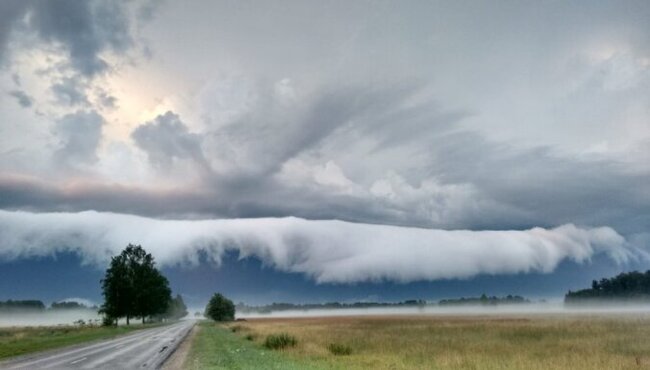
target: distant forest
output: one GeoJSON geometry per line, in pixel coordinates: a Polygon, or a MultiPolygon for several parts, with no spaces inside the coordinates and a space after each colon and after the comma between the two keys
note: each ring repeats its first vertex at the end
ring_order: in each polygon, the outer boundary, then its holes
{"type": "Polygon", "coordinates": [[[509,304],[513,304],[530,303],[530,300],[518,295],[510,295],[503,297],[499,297],[493,296],[489,297],[484,294],[480,297],[476,297],[453,299],[447,299],[439,301],[439,306],[452,305],[488,305],[509,304]]]}
{"type": "MultiPolygon", "coordinates": [[[[38,300],[9,300],[5,301],[0,301],[0,313],[17,312],[42,311],[48,309],[42,301],[38,300]]],[[[88,309],[97,310],[96,306],[91,307],[72,301],[67,301],[63,302],[54,302],[49,308],[49,310],[83,309],[88,309]]]]}
{"type": "Polygon", "coordinates": [[[407,300],[399,302],[365,302],[343,303],[337,302],[304,304],[282,303],[273,303],[268,305],[256,306],[249,306],[243,303],[236,304],[236,311],[241,314],[252,313],[267,313],[280,311],[295,310],[332,309],[373,308],[423,307],[428,306],[478,305],[520,304],[530,303],[530,300],[523,297],[510,295],[501,297],[483,295],[479,297],[463,297],[455,299],[444,299],[437,302],[429,302],[422,300],[407,300]]]}
{"type": "Polygon", "coordinates": [[[636,271],[623,273],[611,278],[604,278],[599,281],[593,280],[591,288],[575,291],[569,291],[565,296],[565,303],[575,303],[599,301],[650,301],[650,269],[644,273],[636,271]]]}

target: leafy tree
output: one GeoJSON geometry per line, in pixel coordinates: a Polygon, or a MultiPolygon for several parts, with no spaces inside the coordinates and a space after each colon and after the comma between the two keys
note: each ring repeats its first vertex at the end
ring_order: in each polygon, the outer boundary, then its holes
{"type": "Polygon", "coordinates": [[[205,310],[205,316],[215,321],[230,321],[234,320],[235,308],[233,302],[225,297],[219,293],[215,293],[210,300],[205,310]]]}
{"type": "Polygon", "coordinates": [[[164,316],[168,318],[176,320],[186,316],[188,313],[187,308],[185,304],[181,295],[177,294],[175,298],[171,299],[169,303],[167,312],[164,316]]]}
{"type": "Polygon", "coordinates": [[[112,257],[110,265],[106,272],[105,278],[101,281],[104,298],[104,303],[100,311],[109,318],[104,322],[109,322],[122,317],[126,317],[127,326],[131,317],[140,317],[144,324],[146,317],[163,313],[167,311],[171,295],[168,280],[156,269],[153,257],[140,246],[129,244],[118,256],[112,257]]]}

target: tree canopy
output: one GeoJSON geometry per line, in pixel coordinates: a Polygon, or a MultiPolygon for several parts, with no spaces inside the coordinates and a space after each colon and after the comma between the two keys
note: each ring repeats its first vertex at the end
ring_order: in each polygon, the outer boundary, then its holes
{"type": "Polygon", "coordinates": [[[235,311],[235,307],[232,301],[228,299],[219,293],[215,293],[210,300],[205,310],[205,316],[215,321],[230,321],[234,320],[235,311]]]}
{"type": "Polygon", "coordinates": [[[147,317],[166,313],[171,300],[171,293],[168,280],[156,269],[153,257],[140,246],[130,244],[117,256],[112,257],[111,262],[101,283],[104,297],[104,303],[100,311],[106,315],[111,320],[125,317],[128,325],[130,317],[140,317],[144,323],[147,317]]]}
{"type": "Polygon", "coordinates": [[[650,269],[644,273],[635,271],[623,273],[611,278],[604,278],[599,281],[593,280],[591,288],[568,292],[565,297],[565,302],[570,303],[585,301],[611,300],[645,301],[650,300],[650,269]]]}

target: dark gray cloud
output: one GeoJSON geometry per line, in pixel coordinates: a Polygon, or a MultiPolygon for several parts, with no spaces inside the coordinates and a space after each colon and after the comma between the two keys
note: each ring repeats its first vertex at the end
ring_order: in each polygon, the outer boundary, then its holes
{"type": "Polygon", "coordinates": [[[96,97],[99,103],[102,107],[110,109],[114,109],[117,108],[117,103],[118,99],[105,91],[100,89],[96,92],[96,97]]]}
{"type": "Polygon", "coordinates": [[[0,60],[4,57],[10,37],[18,27],[22,32],[34,32],[45,42],[62,46],[69,56],[70,66],[77,72],[86,76],[92,76],[105,71],[108,67],[107,62],[101,57],[101,53],[108,50],[118,53],[124,53],[134,43],[129,29],[130,23],[124,1],[106,1],[102,0],[90,1],[60,0],[9,0],[0,2],[0,60]],[[23,17],[28,14],[27,23],[23,22],[23,17]]]}
{"type": "Polygon", "coordinates": [[[70,114],[64,116],[56,122],[53,132],[59,140],[60,147],[55,152],[54,159],[59,163],[70,166],[91,164],[97,161],[96,151],[102,136],[102,127],[104,123],[104,118],[94,111],[77,111],[76,113],[70,114]]]}
{"type": "Polygon", "coordinates": [[[128,28],[128,21],[121,2],[107,1],[86,1],[80,2],[73,0],[56,0],[52,1],[37,1],[33,3],[33,15],[29,23],[42,39],[48,42],[57,42],[64,46],[69,54],[71,66],[80,73],[87,76],[91,76],[104,71],[108,68],[108,64],[100,56],[101,52],[108,49],[118,52],[125,51],[132,41],[128,28]]]}
{"type": "Polygon", "coordinates": [[[30,1],[20,0],[7,0],[0,2],[0,62],[2,62],[6,52],[5,50],[11,34],[15,25],[26,12],[30,5],[30,1]]]}
{"type": "Polygon", "coordinates": [[[13,90],[9,92],[9,95],[15,97],[20,106],[27,108],[32,106],[33,104],[33,99],[25,92],[21,90],[13,90]]]}
{"type": "Polygon", "coordinates": [[[51,90],[55,97],[58,103],[71,106],[82,105],[90,105],[85,91],[85,87],[81,77],[75,77],[73,78],[64,78],[59,82],[55,83],[51,86],[51,90]]]}
{"type": "Polygon", "coordinates": [[[207,164],[201,149],[201,139],[200,135],[189,132],[188,127],[184,125],[179,116],[168,110],[164,115],[159,115],[152,121],[146,123],[138,127],[132,132],[131,136],[138,147],[146,152],[151,163],[155,166],[168,168],[173,165],[175,160],[181,160],[190,159],[205,168],[207,164]]]}

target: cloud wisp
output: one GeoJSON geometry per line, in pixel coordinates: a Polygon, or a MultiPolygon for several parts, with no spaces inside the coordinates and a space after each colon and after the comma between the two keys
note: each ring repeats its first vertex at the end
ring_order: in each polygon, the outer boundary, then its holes
{"type": "Polygon", "coordinates": [[[241,258],[257,257],[266,265],[283,272],[301,273],[320,283],[353,283],[369,281],[388,281],[405,282],[457,278],[467,278],[481,274],[509,274],[533,272],[551,273],[561,261],[587,262],[594,255],[604,253],[617,262],[624,262],[638,255],[620,234],[608,227],[584,228],[569,224],[550,229],[534,228],[526,230],[483,231],[430,229],[354,223],[332,220],[309,220],[292,217],[281,218],[197,220],[163,220],[130,215],[90,211],[75,213],[36,213],[0,210],[0,259],[7,260],[51,255],[61,252],[77,252],[85,262],[102,266],[128,243],[140,244],[153,253],[160,265],[195,264],[202,255],[218,265],[226,252],[237,252],[241,258]]]}

